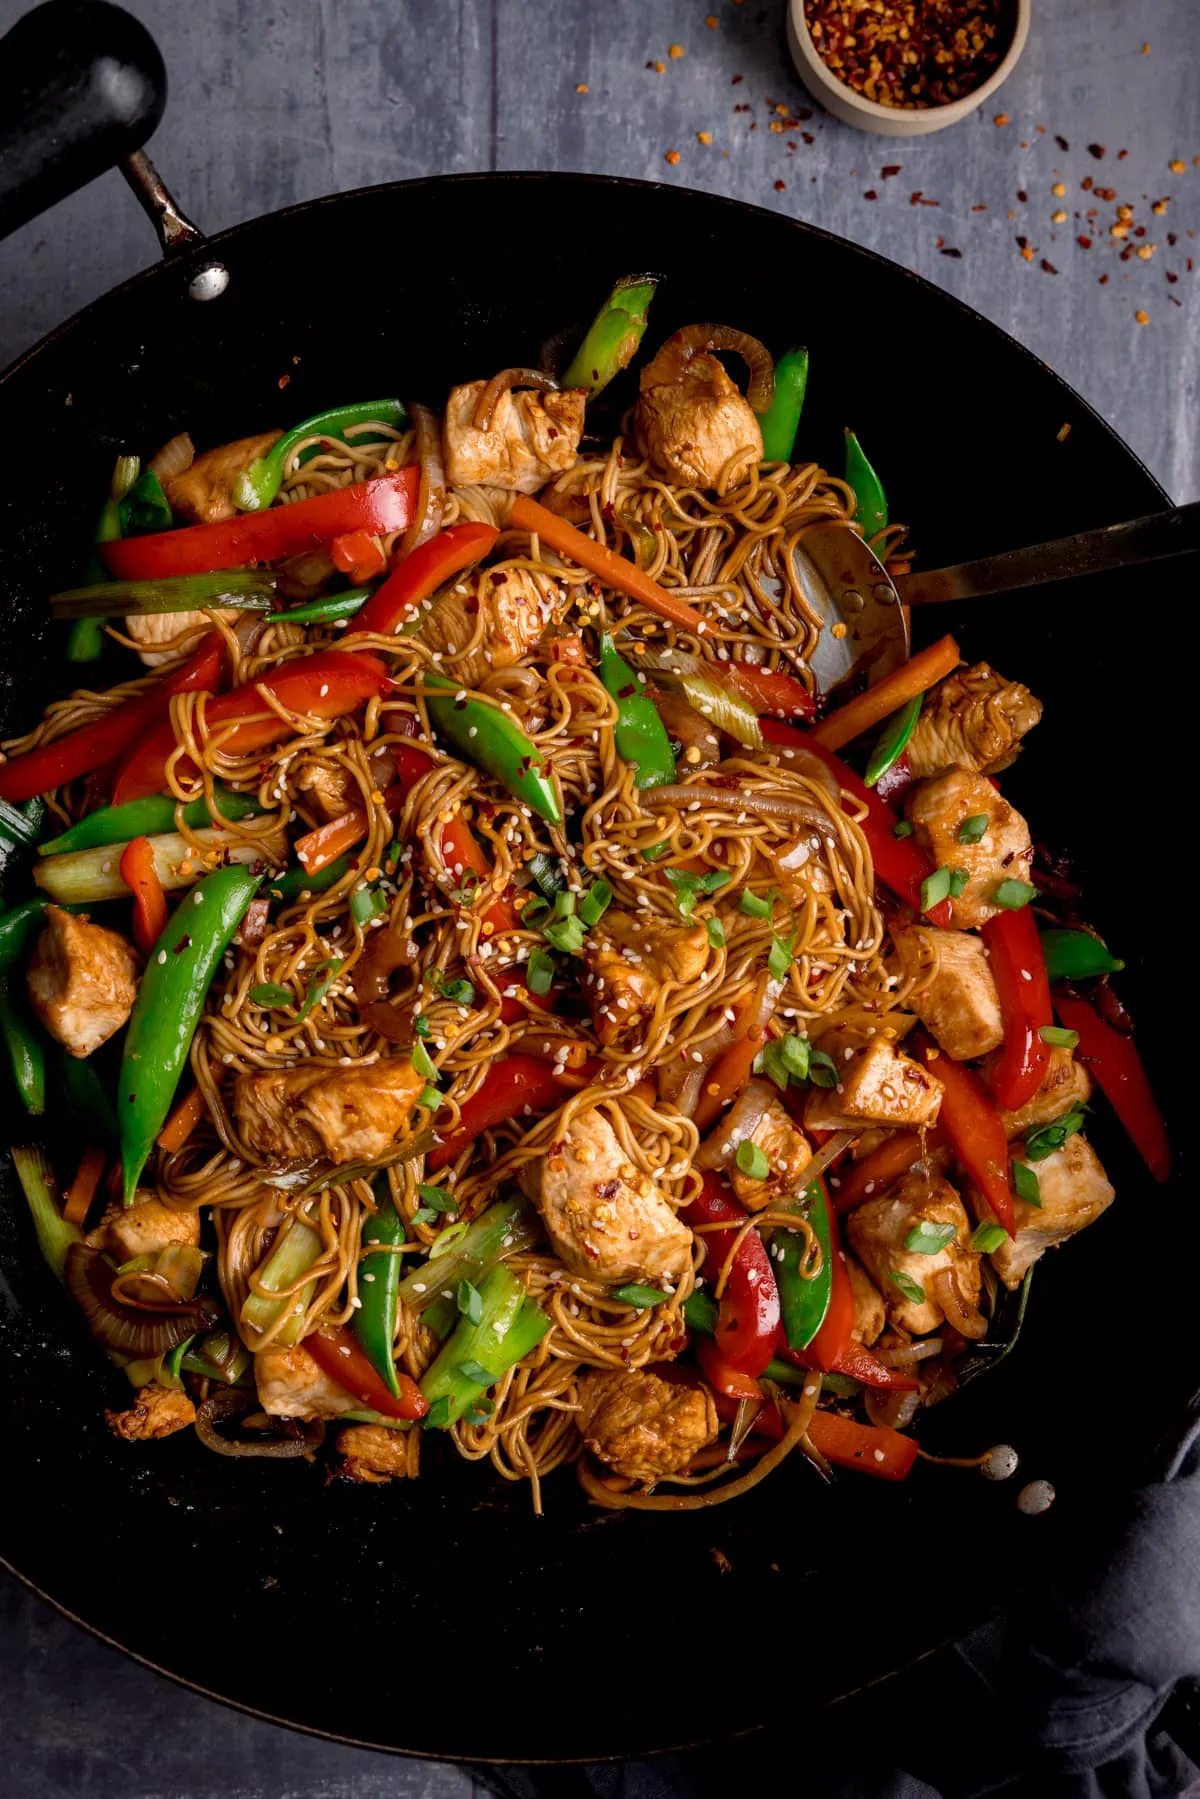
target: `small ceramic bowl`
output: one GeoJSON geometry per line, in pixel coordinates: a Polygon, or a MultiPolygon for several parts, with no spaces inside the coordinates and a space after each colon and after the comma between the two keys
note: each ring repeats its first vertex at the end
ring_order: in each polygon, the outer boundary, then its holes
{"type": "Polygon", "coordinates": [[[876,134],[897,137],[912,137],[934,133],[958,122],[996,93],[1013,71],[1024,50],[1030,26],[1031,0],[1015,0],[1015,24],[1008,50],[991,75],[974,90],[950,103],[920,108],[895,108],[874,102],[857,93],[831,71],[814,46],[807,23],[804,0],[788,0],[788,38],[792,55],[805,86],[824,109],[845,123],[876,134]]]}

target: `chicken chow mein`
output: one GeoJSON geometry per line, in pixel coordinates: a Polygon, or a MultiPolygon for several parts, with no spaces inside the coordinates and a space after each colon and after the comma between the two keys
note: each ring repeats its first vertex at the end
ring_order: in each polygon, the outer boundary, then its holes
{"type": "Polygon", "coordinates": [[[603,1507],[690,1510],[745,1493],[797,1448],[816,1466],[903,1480],[920,1452],[907,1427],[1001,1346],[1038,1258],[1103,1214],[1114,1193],[1088,1134],[1098,1087],[1160,1179],[1168,1164],[1164,1129],[1109,977],[1123,966],[1087,925],[1063,864],[1039,857],[1002,781],[1042,708],[1028,688],[941,640],[875,681],[818,693],[811,663],[825,623],[802,573],[806,532],[819,525],[858,534],[895,570],[904,552],[879,479],[852,432],[839,476],[795,455],[809,359],[719,325],[686,326],[640,363],[627,413],[596,396],[640,354],[654,280],[620,282],[565,369],[514,368],[453,388],[440,416],[420,404],[374,399],[197,453],[189,435],[117,461],[83,585],[53,598],[76,682],[102,653],[118,684],[74,686],[0,760],[0,1025],[23,1112],[62,1122],[19,1129],[14,1158],[44,1255],[134,1394],[107,1422],[133,1442],[190,1429],[223,1456],[317,1456],[354,1481],[414,1478],[438,1438],[542,1498],[543,1477],[567,1464],[603,1507]]]}

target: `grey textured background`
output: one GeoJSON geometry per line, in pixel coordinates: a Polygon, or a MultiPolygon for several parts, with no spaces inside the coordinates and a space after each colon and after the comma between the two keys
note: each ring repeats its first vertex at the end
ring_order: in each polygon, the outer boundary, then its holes
{"type": "MultiPolygon", "coordinates": [[[[554,7],[512,0],[127,0],[157,35],[173,78],[170,105],[151,152],[191,216],[212,230],[319,193],[442,170],[553,168],[622,173],[730,194],[812,220],[909,265],[985,312],[1050,362],[1112,422],[1178,501],[1200,496],[1200,339],[1193,258],[1200,246],[1200,7],[1195,0],[1037,0],[1025,61],[994,103],[945,135],[909,142],[862,137],[811,109],[786,57],[781,0],[558,0],[554,7]],[[1125,239],[1109,235],[1123,204],[1134,208],[1125,239]]],[[[13,1583],[0,1586],[6,1766],[0,1789],[26,1799],[445,1799],[481,1792],[470,1776],[298,1738],[183,1694],[81,1635],[13,1583]]],[[[153,237],[118,177],[109,175],[0,246],[0,365],[91,298],[152,259],[153,237]]],[[[929,370],[957,405],[1001,406],[983,370],[929,370]]],[[[887,320],[865,350],[889,380],[887,320]]],[[[26,10],[20,0],[0,0],[0,31],[26,10]]],[[[360,269],[359,303],[369,304],[370,269],[360,269]]]]}

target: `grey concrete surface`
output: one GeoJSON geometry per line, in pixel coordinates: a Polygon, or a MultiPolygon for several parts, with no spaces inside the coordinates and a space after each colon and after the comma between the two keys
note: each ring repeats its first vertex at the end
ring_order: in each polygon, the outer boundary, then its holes
{"type": "MultiPolygon", "coordinates": [[[[553,7],[501,0],[126,0],[157,34],[172,74],[170,108],[150,150],[191,215],[212,229],[327,191],[445,170],[555,168],[619,173],[735,195],[821,224],[913,267],[989,315],[1055,366],[1115,425],[1177,500],[1200,497],[1200,336],[1192,258],[1200,255],[1200,11],[1192,0],[1038,0],[1024,63],[994,103],[945,135],[907,143],[859,136],[814,109],[787,61],[781,0],[561,0],[553,7]]],[[[12,1583],[0,1587],[5,1761],[0,1790],[20,1799],[457,1799],[483,1791],[468,1775],[308,1741],[185,1695],[86,1638],[12,1583]]],[[[110,174],[0,246],[0,365],[105,288],[152,260],[153,238],[118,176],[110,174]]],[[[1002,407],[982,371],[948,371],[961,406],[1002,407]]],[[[25,11],[23,0],[0,0],[0,31],[25,11]]]]}

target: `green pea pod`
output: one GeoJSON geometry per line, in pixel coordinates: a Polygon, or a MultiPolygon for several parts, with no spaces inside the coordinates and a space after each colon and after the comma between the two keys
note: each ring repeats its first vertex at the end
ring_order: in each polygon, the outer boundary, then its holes
{"type": "MultiPolygon", "coordinates": [[[[95,544],[115,541],[123,535],[123,524],[120,504],[140,474],[140,457],[122,456],[116,459],[108,497],[102,510],[94,536],[95,544]]],[[[68,635],[67,660],[78,663],[97,660],[102,653],[104,638],[103,626],[97,618],[86,617],[75,620],[68,635]]],[[[89,583],[105,581],[108,574],[94,551],[89,560],[86,578],[89,583]]]]}
{"type": "Polygon", "coordinates": [[[887,720],[869,759],[864,778],[866,787],[874,787],[886,772],[891,769],[904,752],[911,738],[922,707],[922,695],[917,695],[887,720]]]}
{"type": "MultiPolygon", "coordinates": [[[[138,836],[152,836],[176,831],[176,801],[168,795],[153,795],[117,806],[105,807],[89,814],[55,838],[42,844],[39,851],[43,856],[63,854],[129,841],[138,836]]],[[[261,814],[264,810],[255,793],[236,792],[217,785],[218,810],[223,820],[236,821],[261,814]]],[[[213,822],[207,802],[202,798],[185,805],[181,816],[192,829],[207,826],[213,822]]]]}
{"type": "Polygon", "coordinates": [[[798,1233],[780,1229],[774,1235],[775,1271],[779,1292],[783,1325],[789,1348],[800,1351],[810,1344],[822,1325],[829,1307],[832,1289],[832,1253],[829,1221],[825,1198],[818,1183],[813,1183],[805,1197],[808,1220],[822,1249],[822,1270],[812,1279],[804,1279],[800,1271],[806,1252],[806,1238],[798,1233]]]}
{"type": "Polygon", "coordinates": [[[1086,979],[1120,971],[1126,966],[1122,960],[1114,958],[1102,942],[1087,932],[1061,928],[1050,928],[1039,932],[1050,981],[1086,979]]]}
{"type": "Polygon", "coordinates": [[[510,793],[527,804],[552,826],[563,822],[560,801],[552,779],[545,772],[541,752],[509,713],[469,698],[457,699],[455,683],[427,671],[424,678],[429,715],[439,730],[464,756],[505,786],[510,793]],[[447,698],[436,697],[432,690],[449,689],[447,698]]]}
{"type": "Polygon", "coordinates": [[[676,777],[676,767],[667,732],[657,708],[643,692],[634,670],[618,653],[610,634],[604,633],[600,645],[600,676],[605,689],[618,703],[618,719],[615,731],[616,747],[623,760],[634,766],[634,784],[640,790],[673,783],[676,777]]]}
{"type": "Polygon", "coordinates": [[[344,877],[350,867],[350,852],[346,852],[322,869],[312,874],[300,867],[288,870],[270,882],[264,891],[269,900],[287,905],[294,904],[305,893],[320,893],[328,890],[344,877]]]}
{"type": "Polygon", "coordinates": [[[809,354],[806,348],[794,347],[785,352],[775,363],[773,396],[769,408],[759,417],[764,449],[764,460],[768,462],[791,462],[805,396],[809,366],[809,354]]]}
{"type": "Polygon", "coordinates": [[[657,287],[657,276],[631,276],[619,281],[590,327],[562,378],[562,388],[584,388],[590,399],[598,394],[632,359],[640,344],[647,324],[649,307],[657,287]]]}
{"type": "Polygon", "coordinates": [[[237,865],[217,870],[200,881],[180,902],[150,955],[128,1025],[118,1085],[118,1099],[124,1183],[124,1204],[132,1205],[139,1178],[156,1137],[167,1116],[213,976],[262,878],[237,865]]]}
{"type": "Polygon", "coordinates": [[[407,423],[407,412],[401,401],[394,399],[383,399],[346,405],[314,416],[302,422],[278,440],[265,457],[257,458],[235,483],[232,496],[235,505],[245,511],[256,511],[271,505],[281,488],[286,463],[299,443],[314,435],[343,439],[347,429],[369,423],[381,423],[398,430],[407,423]]]}
{"type": "Polygon", "coordinates": [[[874,538],[888,523],[888,508],[884,488],[876,472],[864,453],[854,432],[847,429],[845,433],[845,458],[844,477],[855,495],[855,519],[867,540],[874,538]]]}
{"type": "Polygon", "coordinates": [[[0,978],[0,1036],[4,1040],[18,1093],[26,1112],[39,1117],[45,1110],[46,1087],[44,1042],[38,1029],[28,1015],[22,1003],[11,990],[7,978],[0,978]]]}
{"type": "Polygon", "coordinates": [[[18,964],[23,965],[42,926],[46,900],[42,898],[33,898],[0,914],[0,977],[18,964]]]}
{"type": "Polygon", "coordinates": [[[366,587],[358,587],[335,595],[313,600],[287,609],[269,614],[265,623],[284,622],[298,624],[326,623],[350,618],[361,610],[372,590],[366,587]]]}
{"type": "Polygon", "coordinates": [[[361,1303],[354,1316],[354,1331],[363,1350],[394,1396],[401,1397],[394,1361],[394,1347],[402,1257],[390,1247],[402,1245],[406,1238],[406,1228],[392,1201],[387,1182],[384,1177],[377,1180],[375,1188],[378,1210],[375,1216],[364,1221],[362,1232],[362,1245],[377,1244],[390,1246],[388,1253],[362,1256],[358,1273],[358,1293],[361,1303]]]}

